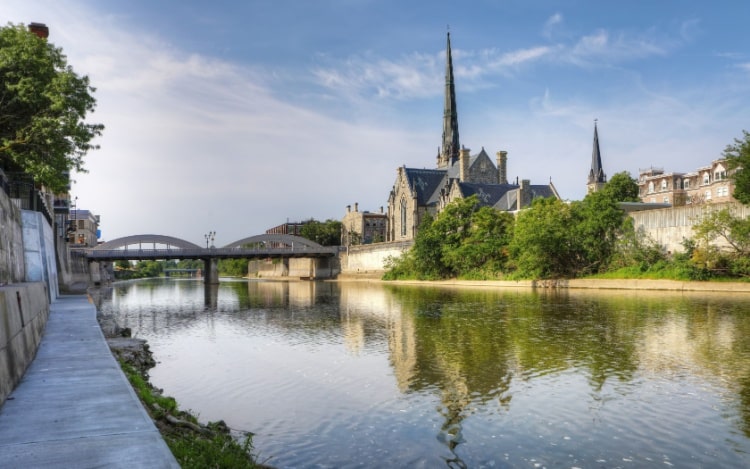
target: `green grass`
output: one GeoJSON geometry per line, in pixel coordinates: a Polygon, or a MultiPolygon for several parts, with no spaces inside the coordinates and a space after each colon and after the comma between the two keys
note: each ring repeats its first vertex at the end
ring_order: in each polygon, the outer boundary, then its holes
{"type": "Polygon", "coordinates": [[[222,424],[209,422],[210,435],[198,432],[188,428],[171,425],[164,418],[169,414],[194,424],[198,423],[197,417],[188,412],[180,411],[174,398],[160,395],[154,392],[154,388],[136,368],[129,364],[121,361],[120,365],[135,391],[154,420],[164,439],[181,467],[198,469],[209,468],[231,468],[248,469],[262,467],[256,464],[252,452],[252,436],[248,433],[241,444],[222,428],[222,424]]]}

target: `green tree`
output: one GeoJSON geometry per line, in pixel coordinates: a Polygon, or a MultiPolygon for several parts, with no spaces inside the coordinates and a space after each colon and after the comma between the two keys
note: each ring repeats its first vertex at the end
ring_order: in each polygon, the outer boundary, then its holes
{"type": "Polygon", "coordinates": [[[220,274],[233,277],[246,277],[248,273],[248,269],[249,263],[248,259],[220,259],[218,265],[218,270],[220,274]]]}
{"type": "Polygon", "coordinates": [[[511,259],[517,268],[516,275],[523,278],[551,278],[571,276],[575,271],[575,267],[578,263],[578,245],[571,227],[575,226],[576,220],[570,205],[560,200],[553,198],[534,199],[531,207],[522,211],[517,215],[513,238],[510,244],[511,259]]]}
{"type": "Polygon", "coordinates": [[[74,170],[84,173],[83,158],[86,153],[99,147],[90,142],[102,133],[104,125],[85,123],[86,114],[94,111],[96,102],[92,95],[95,89],[89,85],[89,77],[77,75],[69,65],[61,49],[28,31],[25,26],[9,24],[0,28],[0,163],[6,169],[13,171],[22,171],[34,177],[37,182],[56,192],[64,191],[68,182],[67,172],[74,170]]]}
{"type": "Polygon", "coordinates": [[[610,199],[616,202],[636,202],[640,201],[638,184],[636,179],[632,178],[629,172],[623,171],[612,176],[607,184],[600,191],[607,195],[610,199]]]}
{"type": "Polygon", "coordinates": [[[734,180],[735,188],[733,195],[737,200],[744,204],[750,203],[750,132],[743,130],[743,139],[734,139],[734,144],[727,146],[722,154],[728,161],[729,170],[733,170],[730,177],[734,180]]]}
{"type": "Polygon", "coordinates": [[[324,246],[335,246],[340,245],[341,237],[342,224],[340,221],[329,219],[324,222],[322,222],[312,219],[305,223],[301,229],[300,234],[301,236],[324,246]]]}

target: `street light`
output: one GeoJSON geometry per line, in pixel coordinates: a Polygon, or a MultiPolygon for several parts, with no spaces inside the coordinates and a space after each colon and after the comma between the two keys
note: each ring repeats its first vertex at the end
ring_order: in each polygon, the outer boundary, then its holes
{"type": "Polygon", "coordinates": [[[208,250],[209,246],[209,240],[211,243],[211,247],[213,247],[213,243],[215,238],[216,232],[214,231],[209,231],[209,233],[204,235],[204,237],[206,241],[206,247],[208,250]]]}

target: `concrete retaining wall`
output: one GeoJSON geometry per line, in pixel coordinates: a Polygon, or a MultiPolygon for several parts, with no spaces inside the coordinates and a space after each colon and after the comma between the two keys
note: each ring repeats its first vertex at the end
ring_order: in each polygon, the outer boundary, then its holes
{"type": "Polygon", "coordinates": [[[399,257],[412,246],[413,242],[409,241],[407,242],[385,243],[380,243],[348,247],[346,251],[340,253],[341,271],[342,274],[381,274],[385,271],[385,262],[390,257],[399,257]]]}
{"type": "Polygon", "coordinates": [[[41,339],[42,333],[49,315],[48,293],[45,284],[40,282],[0,287],[0,406],[2,404],[22,377],[26,369],[33,359],[41,339]]]}
{"type": "Polygon", "coordinates": [[[253,260],[249,262],[248,271],[248,277],[256,278],[327,279],[334,278],[340,272],[340,266],[338,258],[332,257],[330,258],[296,258],[265,260],[253,260]]]}
{"type": "MultiPolygon", "coordinates": [[[[636,230],[641,229],[656,242],[664,246],[669,252],[678,252],[683,250],[682,244],[683,238],[694,238],[693,226],[700,221],[706,212],[717,211],[728,207],[734,215],[744,219],[750,216],[750,207],[735,203],[723,203],[721,204],[709,204],[685,206],[635,212],[629,214],[633,220],[636,230]]],[[[721,242],[717,242],[717,246],[725,246],[721,242]]]]}
{"type": "Polygon", "coordinates": [[[25,282],[44,282],[48,288],[48,298],[50,302],[57,298],[59,294],[53,230],[47,221],[40,212],[21,210],[23,241],[23,247],[25,266],[25,282]]]}

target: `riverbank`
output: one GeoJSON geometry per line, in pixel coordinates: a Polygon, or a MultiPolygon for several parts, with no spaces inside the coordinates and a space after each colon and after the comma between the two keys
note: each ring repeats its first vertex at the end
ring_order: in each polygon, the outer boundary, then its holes
{"type": "Polygon", "coordinates": [[[637,279],[573,279],[508,281],[492,280],[462,280],[454,279],[433,281],[411,280],[383,280],[372,274],[362,275],[348,274],[331,281],[340,282],[376,282],[385,284],[404,285],[422,285],[459,287],[510,288],[571,289],[592,290],[635,290],[658,291],[693,292],[717,292],[750,293],[750,282],[688,281],[637,279]]]}
{"type": "Polygon", "coordinates": [[[206,467],[223,468],[244,468],[251,469],[269,467],[256,463],[252,451],[252,434],[231,431],[223,421],[211,422],[202,425],[192,413],[180,410],[175,399],[164,395],[162,390],[152,385],[149,380],[148,371],[157,364],[145,340],[130,337],[130,330],[118,326],[113,318],[104,316],[97,309],[97,320],[111,350],[147,413],[161,434],[178,463],[183,469],[190,468],[202,469],[206,467]]]}

